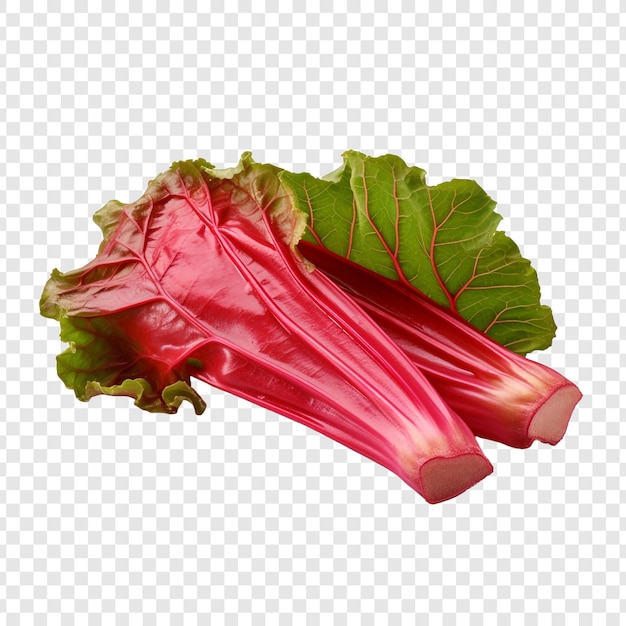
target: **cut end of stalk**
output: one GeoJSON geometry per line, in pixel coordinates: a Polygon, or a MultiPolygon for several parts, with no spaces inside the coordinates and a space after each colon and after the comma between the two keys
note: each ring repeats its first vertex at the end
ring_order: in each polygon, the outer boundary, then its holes
{"type": "Polygon", "coordinates": [[[450,499],[460,494],[492,473],[493,467],[487,458],[478,452],[473,452],[446,458],[442,457],[432,459],[426,462],[421,469],[422,489],[422,495],[427,502],[434,504],[450,499]]]}
{"type": "Polygon", "coordinates": [[[571,384],[556,390],[536,412],[528,427],[528,436],[548,444],[555,445],[563,438],[571,416],[576,405],[583,396],[575,385],[571,384]]]}

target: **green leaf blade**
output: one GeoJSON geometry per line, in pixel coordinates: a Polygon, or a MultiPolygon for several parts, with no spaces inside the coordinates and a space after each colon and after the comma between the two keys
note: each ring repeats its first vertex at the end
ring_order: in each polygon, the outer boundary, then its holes
{"type": "Polygon", "coordinates": [[[455,179],[433,186],[427,186],[423,169],[409,166],[397,156],[370,157],[355,151],[345,152],[343,166],[320,180],[309,175],[281,172],[280,176],[297,207],[309,215],[309,225],[303,239],[329,250],[384,276],[407,284],[458,314],[500,343],[521,354],[550,347],[556,328],[550,308],[540,303],[540,291],[536,273],[514,242],[497,228],[503,218],[495,211],[496,203],[475,181],[455,179]]]}
{"type": "Polygon", "coordinates": [[[404,209],[406,205],[424,186],[424,171],[418,168],[410,168],[400,159],[392,155],[387,155],[378,159],[372,159],[352,150],[344,155],[345,162],[351,170],[350,184],[354,198],[355,232],[350,260],[388,277],[401,280],[407,280],[407,275],[418,269],[410,267],[410,259],[406,259],[404,267],[400,262],[401,242],[408,238],[413,239],[424,226],[407,219],[404,209]]]}

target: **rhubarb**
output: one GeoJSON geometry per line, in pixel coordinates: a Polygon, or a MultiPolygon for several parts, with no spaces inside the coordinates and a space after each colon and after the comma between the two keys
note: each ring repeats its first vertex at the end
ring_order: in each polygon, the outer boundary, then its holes
{"type": "Polygon", "coordinates": [[[495,228],[502,218],[494,212],[495,203],[474,181],[455,180],[430,187],[425,183],[425,172],[392,155],[374,158],[349,150],[340,169],[320,179],[305,173],[281,172],[280,176],[295,205],[309,215],[308,227],[298,247],[306,257],[349,293],[405,352],[476,435],[524,449],[537,440],[555,445],[563,436],[581,393],[575,385],[557,372],[521,355],[550,346],[556,329],[550,309],[541,303],[537,274],[510,238],[495,228]]]}
{"type": "Polygon", "coordinates": [[[82,268],[64,273],[54,270],[41,298],[41,314],[61,322],[61,339],[71,345],[58,358],[58,374],[82,401],[99,394],[131,396],[142,409],[172,413],[187,399],[200,414],[206,405],[191,386],[191,377],[237,395],[315,429],[393,471],[430,503],[455,497],[493,471],[469,428],[449,407],[407,356],[350,296],[303,257],[296,247],[306,227],[306,215],[292,206],[292,198],[284,192],[275,167],[255,163],[247,153],[236,168],[218,171],[205,161],[177,163],[150,183],[143,197],[129,205],[111,201],[94,216],[104,235],[97,257],[82,268]]]}
{"type": "Polygon", "coordinates": [[[299,247],[303,254],[355,299],[358,303],[410,358],[455,412],[461,416],[475,435],[519,448],[527,448],[536,440],[554,445],[563,438],[573,411],[582,396],[577,386],[553,369],[508,350],[458,316],[400,282],[384,277],[308,242],[300,242],[299,247]]]}

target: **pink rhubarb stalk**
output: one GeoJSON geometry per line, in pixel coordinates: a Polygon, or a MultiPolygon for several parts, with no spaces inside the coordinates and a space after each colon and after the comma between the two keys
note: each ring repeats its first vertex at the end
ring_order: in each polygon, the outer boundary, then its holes
{"type": "Polygon", "coordinates": [[[577,386],[552,369],[510,351],[473,327],[459,316],[440,306],[414,289],[364,268],[319,246],[303,241],[298,246],[303,255],[354,298],[371,317],[411,359],[450,406],[469,426],[475,435],[520,448],[526,448],[536,440],[555,445],[563,437],[573,411],[582,396],[577,386]]]}

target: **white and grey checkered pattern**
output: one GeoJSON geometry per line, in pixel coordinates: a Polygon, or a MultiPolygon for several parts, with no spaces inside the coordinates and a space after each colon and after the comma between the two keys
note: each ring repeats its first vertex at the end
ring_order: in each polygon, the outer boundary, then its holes
{"type": "Polygon", "coordinates": [[[325,1],[297,2],[234,0],[163,2],[68,2],[12,1],[0,16],[0,347],[2,410],[0,418],[0,624],[431,624],[545,624],[615,624],[626,611],[625,463],[626,433],[620,410],[624,387],[626,335],[620,322],[626,303],[620,289],[626,282],[622,184],[626,177],[626,17],[618,2],[439,2],[325,1]],[[250,149],[256,159],[319,175],[339,165],[341,152],[350,148],[376,154],[391,152],[428,170],[430,184],[453,177],[475,178],[498,201],[504,224],[539,271],[545,302],[552,305],[560,330],[552,348],[536,357],[578,382],[585,395],[561,444],[516,450],[484,441],[495,474],[453,501],[430,507],[391,473],[295,423],[198,384],[211,409],[198,418],[188,406],[173,417],[143,413],[125,399],[99,398],[84,406],[55,377],[59,325],[39,317],[37,300],[52,268],[73,269],[94,256],[101,236],[90,216],[108,199],[133,200],[173,160],[203,156],[219,166],[233,165],[243,150],[250,149]]]}

